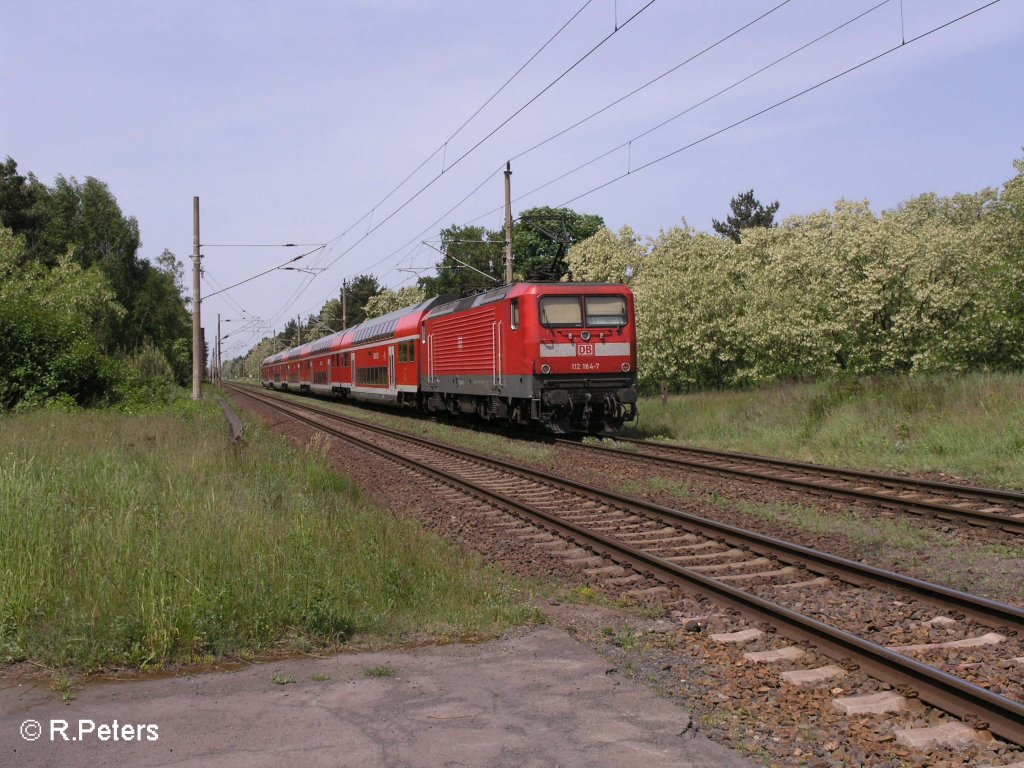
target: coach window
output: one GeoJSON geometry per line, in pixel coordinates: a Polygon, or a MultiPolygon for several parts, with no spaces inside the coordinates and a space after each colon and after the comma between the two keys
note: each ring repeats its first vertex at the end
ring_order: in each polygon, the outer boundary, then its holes
{"type": "Polygon", "coordinates": [[[519,304],[518,299],[511,300],[511,328],[514,330],[519,328],[519,304]]]}
{"type": "Polygon", "coordinates": [[[408,343],[408,352],[407,356],[410,363],[415,362],[415,340],[410,340],[408,343]]]}
{"type": "Polygon", "coordinates": [[[539,300],[540,321],[543,326],[554,328],[569,328],[582,327],[583,323],[581,297],[577,296],[545,296],[539,300]]]}
{"type": "Polygon", "coordinates": [[[346,351],[343,355],[343,367],[350,367],[350,353],[346,351]]]}
{"type": "Polygon", "coordinates": [[[403,363],[407,362],[407,349],[406,342],[400,342],[398,346],[399,350],[399,362],[403,363]]]}
{"type": "Polygon", "coordinates": [[[585,297],[586,317],[587,326],[623,326],[627,323],[626,312],[626,302],[622,296],[608,295],[593,295],[585,297]]]}

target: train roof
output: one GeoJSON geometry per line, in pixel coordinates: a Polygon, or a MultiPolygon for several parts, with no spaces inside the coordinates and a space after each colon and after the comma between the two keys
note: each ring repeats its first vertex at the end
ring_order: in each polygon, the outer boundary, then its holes
{"type": "Polygon", "coordinates": [[[451,301],[452,296],[445,295],[428,299],[415,305],[402,308],[378,317],[369,319],[348,329],[330,334],[307,344],[283,350],[264,359],[263,364],[275,364],[330,350],[394,337],[399,329],[407,325],[418,326],[419,315],[438,303],[451,301]]]}
{"type": "Polygon", "coordinates": [[[571,292],[587,288],[624,288],[623,284],[592,282],[528,282],[524,281],[506,285],[467,297],[448,301],[437,305],[427,313],[427,317],[432,318],[473,308],[498,301],[506,298],[535,293],[539,290],[553,290],[557,293],[571,292]]]}
{"type": "Polygon", "coordinates": [[[557,293],[575,289],[600,287],[609,288],[625,288],[623,284],[591,282],[516,282],[463,298],[444,295],[428,299],[415,305],[402,308],[379,317],[369,319],[351,328],[328,335],[307,344],[283,350],[263,360],[263,364],[274,364],[300,358],[312,353],[317,353],[394,337],[398,331],[417,326],[423,312],[428,317],[435,317],[480,306],[502,300],[506,297],[534,293],[539,289],[555,289],[557,293]]]}

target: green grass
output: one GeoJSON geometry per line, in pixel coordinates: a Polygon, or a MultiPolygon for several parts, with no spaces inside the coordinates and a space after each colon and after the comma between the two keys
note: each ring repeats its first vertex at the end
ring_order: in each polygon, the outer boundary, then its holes
{"type": "Polygon", "coordinates": [[[700,393],[669,398],[667,405],[658,398],[646,398],[640,403],[641,423],[638,431],[645,436],[662,435],[686,444],[784,457],[821,463],[899,471],[942,472],[986,484],[1024,489],[1024,374],[975,374],[961,376],[879,377],[858,380],[845,379],[809,384],[781,384],[750,391],[700,393]]]}
{"type": "Polygon", "coordinates": [[[881,552],[893,547],[902,551],[924,551],[952,545],[949,539],[936,532],[916,526],[912,522],[896,521],[870,516],[862,516],[854,513],[831,511],[802,505],[743,501],[732,502],[722,499],[712,501],[723,508],[734,508],[747,516],[807,531],[819,535],[837,534],[848,537],[867,551],[881,552]]]}
{"type": "Polygon", "coordinates": [[[357,636],[388,642],[426,638],[454,639],[493,636],[514,623],[536,620],[536,612],[518,600],[520,584],[458,551],[410,522],[374,508],[347,479],[328,468],[318,441],[305,452],[251,424],[241,449],[229,444],[220,410],[214,404],[179,402],[169,409],[132,416],[111,412],[32,412],[0,418],[0,663],[28,659],[51,667],[94,670],[105,665],[149,667],[174,662],[204,662],[219,657],[302,651],[336,644],[357,636]]]}
{"type": "Polygon", "coordinates": [[[397,670],[389,665],[381,665],[368,668],[363,673],[369,677],[395,677],[397,674],[397,670]]]}

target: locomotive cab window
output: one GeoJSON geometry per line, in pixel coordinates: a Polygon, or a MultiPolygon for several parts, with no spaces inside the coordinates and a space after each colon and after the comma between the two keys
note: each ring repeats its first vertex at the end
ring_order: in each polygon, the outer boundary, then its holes
{"type": "Polygon", "coordinates": [[[617,295],[590,295],[588,296],[545,296],[540,299],[539,304],[541,325],[551,328],[578,328],[582,327],[623,326],[627,323],[627,305],[624,297],[617,295]]]}
{"type": "Polygon", "coordinates": [[[545,296],[540,299],[539,303],[540,321],[543,326],[553,328],[569,328],[582,327],[583,321],[581,302],[581,296],[545,296]]]}
{"type": "Polygon", "coordinates": [[[627,314],[625,298],[621,296],[598,295],[585,297],[586,319],[587,326],[624,326],[627,321],[626,312],[627,314]]]}
{"type": "Polygon", "coordinates": [[[511,329],[518,329],[519,325],[519,299],[512,299],[510,306],[510,311],[511,329]]]}

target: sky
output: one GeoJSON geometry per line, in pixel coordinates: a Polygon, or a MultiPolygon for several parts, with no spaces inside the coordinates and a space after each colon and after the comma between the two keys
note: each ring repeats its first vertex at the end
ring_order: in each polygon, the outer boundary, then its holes
{"type": "Polygon", "coordinates": [[[125,213],[139,219],[143,258],[154,260],[167,248],[183,260],[191,287],[192,196],[200,197],[204,276],[203,323],[209,330],[222,315],[225,358],[240,354],[291,318],[316,313],[346,279],[370,272],[391,288],[411,284],[440,258],[430,244],[448,224],[502,225],[504,163],[512,160],[513,212],[544,204],[599,214],[614,231],[627,224],[644,237],[683,223],[710,232],[713,218],[725,219],[731,197],[752,187],[762,202],[780,201],[777,219],[831,208],[838,199],[868,200],[880,212],[926,191],[946,195],[1001,186],[1024,151],[1024,1],[1004,0],[916,41],[916,37],[986,4],[987,0],[730,0],[608,0],[244,2],[69,2],[0,0],[0,154],[49,185],[58,175],[106,181],[125,213]],[[537,148],[530,149],[674,68],[655,83],[537,148]],[[797,94],[893,48],[891,53],[802,95],[797,94]],[[737,83],[846,22],[843,27],[753,77],[737,83]],[[312,272],[272,269],[305,252],[293,265],[312,272]],[[211,294],[266,270],[270,273],[217,295],[211,294]]]}

